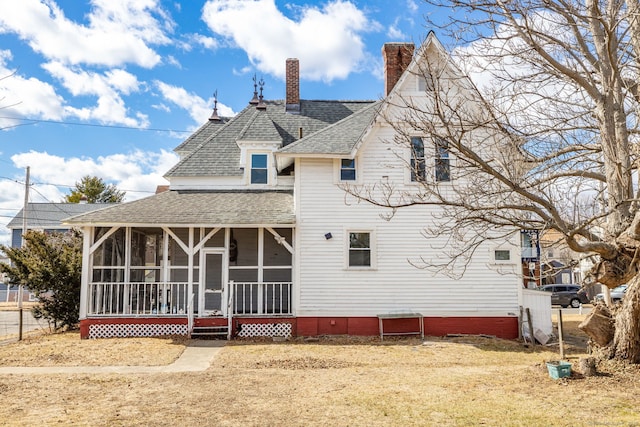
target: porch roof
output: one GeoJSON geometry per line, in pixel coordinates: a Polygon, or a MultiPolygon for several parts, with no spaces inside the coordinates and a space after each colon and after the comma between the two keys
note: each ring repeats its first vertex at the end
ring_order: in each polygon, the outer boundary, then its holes
{"type": "Polygon", "coordinates": [[[220,225],[264,225],[295,224],[293,193],[289,191],[182,191],[171,190],[142,199],[126,203],[118,204],[105,209],[71,217],[62,221],[67,224],[76,225],[126,225],[130,224],[207,226],[220,225]]]}

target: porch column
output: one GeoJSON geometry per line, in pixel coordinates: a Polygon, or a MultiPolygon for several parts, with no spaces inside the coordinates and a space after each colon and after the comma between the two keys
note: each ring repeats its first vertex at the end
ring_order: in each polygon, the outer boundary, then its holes
{"type": "MultiPolygon", "coordinates": [[[[190,301],[191,297],[193,293],[193,282],[194,270],[193,272],[194,264],[193,259],[194,237],[194,228],[189,226],[188,245],[188,250],[186,251],[188,256],[188,297],[187,301],[190,301]]],[[[195,299],[199,296],[194,296],[194,303],[195,299]]],[[[198,304],[199,310],[201,306],[198,304]]]]}
{"type": "Polygon", "coordinates": [[[89,290],[88,287],[90,282],[89,277],[91,271],[92,259],[90,251],[93,232],[94,232],[94,227],[82,227],[83,237],[83,251],[82,258],[83,260],[81,274],[80,304],[79,311],[79,319],[81,320],[86,319],[87,315],[88,307],[89,290]]]}

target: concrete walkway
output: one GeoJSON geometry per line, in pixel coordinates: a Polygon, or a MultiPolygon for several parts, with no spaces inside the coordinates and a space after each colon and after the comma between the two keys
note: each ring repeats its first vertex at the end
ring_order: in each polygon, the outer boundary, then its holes
{"type": "Polygon", "coordinates": [[[214,358],[224,346],[227,341],[215,340],[190,340],[184,351],[179,358],[170,365],[158,366],[62,366],[40,367],[0,367],[0,375],[13,374],[86,374],[109,373],[129,374],[146,373],[164,373],[197,372],[206,370],[214,358]]]}

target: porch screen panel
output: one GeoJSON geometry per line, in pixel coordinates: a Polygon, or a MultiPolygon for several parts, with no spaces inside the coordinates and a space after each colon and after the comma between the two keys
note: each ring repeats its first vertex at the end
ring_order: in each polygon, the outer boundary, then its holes
{"type": "MultiPolygon", "coordinates": [[[[225,246],[224,241],[225,232],[224,229],[221,229],[205,243],[205,247],[214,247],[221,248],[225,246]]],[[[206,228],[204,234],[205,236],[214,229],[210,228],[206,228]]]]}
{"type": "MultiPolygon", "coordinates": [[[[116,267],[124,267],[125,263],[125,230],[121,228],[108,237],[93,253],[93,266],[116,267]]],[[[99,240],[101,236],[96,235],[94,242],[99,240]]]]}
{"type": "MultiPolygon", "coordinates": [[[[124,279],[125,253],[125,232],[124,228],[120,228],[106,239],[92,254],[92,282],[122,282],[124,279]]],[[[100,239],[106,232],[107,228],[98,228],[95,234],[94,243],[100,239]]]]}
{"type": "Polygon", "coordinates": [[[163,230],[160,228],[132,228],[131,233],[131,246],[130,263],[131,265],[130,278],[132,282],[137,282],[156,283],[161,281],[161,268],[163,256],[163,230]]]}
{"type": "Polygon", "coordinates": [[[232,236],[231,246],[233,246],[234,240],[236,245],[235,252],[230,248],[230,261],[231,265],[242,266],[258,266],[258,229],[240,229],[236,228],[231,230],[232,236]]]}
{"type": "MultiPolygon", "coordinates": [[[[169,241],[169,261],[171,266],[181,266],[185,267],[188,266],[188,255],[176,241],[171,235],[169,241]]],[[[177,229],[171,229],[174,234],[176,234],[184,244],[188,245],[189,240],[188,235],[188,229],[179,228],[177,229]]]]}
{"type": "MultiPolygon", "coordinates": [[[[264,247],[263,262],[264,266],[292,266],[292,255],[285,246],[281,245],[276,241],[275,236],[268,231],[264,229],[264,247]]],[[[283,237],[288,244],[292,246],[292,229],[273,229],[279,236],[283,237]]]]}

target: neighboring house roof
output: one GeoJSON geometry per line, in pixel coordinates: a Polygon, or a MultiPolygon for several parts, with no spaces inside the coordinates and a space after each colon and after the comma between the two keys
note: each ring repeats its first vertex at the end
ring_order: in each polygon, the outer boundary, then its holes
{"type": "Polygon", "coordinates": [[[289,145],[282,148],[278,152],[284,154],[320,154],[339,155],[346,156],[350,155],[365,132],[374,120],[378,113],[381,101],[370,103],[359,111],[317,132],[303,138],[289,145]]]}
{"type": "MultiPolygon", "coordinates": [[[[62,203],[29,203],[27,206],[27,228],[58,228],[62,227],[62,220],[69,217],[106,208],[115,204],[98,204],[62,203]]],[[[22,229],[24,216],[22,208],[15,217],[11,220],[7,226],[10,229],[22,229]]]]}
{"type": "Polygon", "coordinates": [[[170,177],[217,176],[239,176],[243,174],[240,164],[241,149],[236,142],[240,140],[281,141],[283,146],[287,146],[300,138],[300,131],[303,135],[310,135],[357,112],[370,105],[375,101],[322,101],[300,100],[300,113],[292,114],[286,112],[284,99],[274,101],[263,101],[266,107],[263,111],[251,104],[227,122],[215,132],[210,133],[208,138],[170,170],[165,176],[170,177]]]}
{"type": "Polygon", "coordinates": [[[83,225],[151,224],[174,225],[188,225],[192,226],[224,224],[241,225],[260,225],[295,224],[294,201],[292,192],[288,191],[178,191],[172,190],[142,199],[114,206],[107,210],[87,213],[67,219],[64,223],[83,225]]]}

